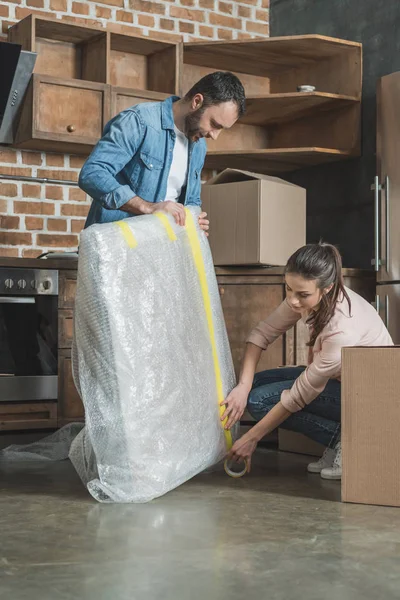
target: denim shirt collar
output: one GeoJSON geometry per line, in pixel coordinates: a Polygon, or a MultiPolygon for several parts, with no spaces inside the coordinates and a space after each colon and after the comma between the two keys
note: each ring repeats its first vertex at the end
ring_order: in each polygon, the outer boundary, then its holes
{"type": "Polygon", "coordinates": [[[161,109],[161,124],[163,129],[169,129],[174,130],[174,121],[172,108],[172,104],[176,101],[180,99],[178,96],[171,96],[162,102],[161,109]]]}

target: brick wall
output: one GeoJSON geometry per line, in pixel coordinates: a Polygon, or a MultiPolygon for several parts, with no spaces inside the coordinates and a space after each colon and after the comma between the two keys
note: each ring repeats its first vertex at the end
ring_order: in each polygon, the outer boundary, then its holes
{"type": "MultiPolygon", "coordinates": [[[[0,18],[2,34],[6,40],[7,29],[10,25],[31,13],[50,14],[62,20],[88,24],[99,24],[115,31],[135,33],[174,40],[191,41],[205,39],[242,39],[259,36],[266,37],[269,32],[269,0],[242,0],[238,1],[202,0],[107,0],[101,2],[81,2],[73,0],[3,0],[0,4],[0,18]]],[[[8,181],[0,179],[0,256],[35,257],[48,250],[77,250],[79,233],[83,226],[90,204],[90,199],[77,187],[8,181]]],[[[78,156],[14,150],[8,147],[0,147],[0,173],[77,181],[84,158],[78,156]]]]}

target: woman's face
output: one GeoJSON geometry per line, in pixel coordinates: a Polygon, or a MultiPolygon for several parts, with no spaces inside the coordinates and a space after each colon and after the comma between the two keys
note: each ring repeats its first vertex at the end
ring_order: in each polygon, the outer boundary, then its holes
{"type": "MultiPolygon", "coordinates": [[[[322,295],[322,291],[317,286],[317,280],[308,280],[299,275],[287,273],[285,276],[287,300],[292,309],[298,312],[313,310],[316,310],[320,302],[322,295]]],[[[330,290],[328,288],[325,292],[330,290]]]]}

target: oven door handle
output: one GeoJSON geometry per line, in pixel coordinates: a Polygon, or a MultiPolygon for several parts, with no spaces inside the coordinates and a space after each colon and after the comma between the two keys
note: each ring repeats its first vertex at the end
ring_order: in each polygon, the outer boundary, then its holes
{"type": "Polygon", "coordinates": [[[34,297],[22,296],[0,296],[0,304],[33,304],[35,303],[35,299],[34,297]]]}

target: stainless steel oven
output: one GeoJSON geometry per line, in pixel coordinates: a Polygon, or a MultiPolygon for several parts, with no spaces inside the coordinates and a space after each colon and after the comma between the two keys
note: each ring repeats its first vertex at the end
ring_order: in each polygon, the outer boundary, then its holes
{"type": "Polygon", "coordinates": [[[58,271],[53,270],[0,267],[0,402],[43,400],[57,400],[57,363],[58,271]]]}

